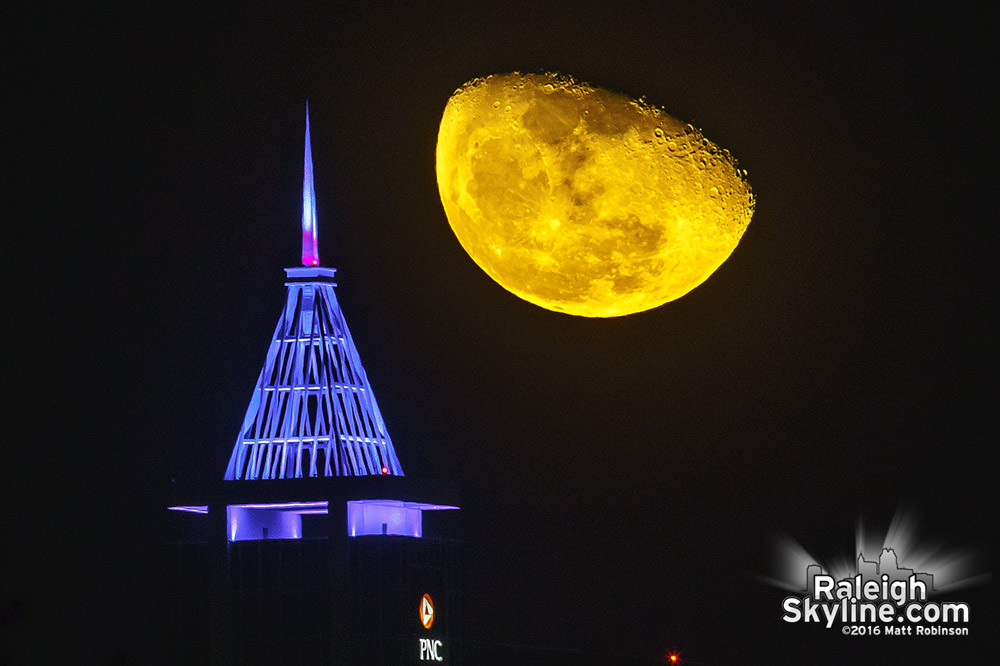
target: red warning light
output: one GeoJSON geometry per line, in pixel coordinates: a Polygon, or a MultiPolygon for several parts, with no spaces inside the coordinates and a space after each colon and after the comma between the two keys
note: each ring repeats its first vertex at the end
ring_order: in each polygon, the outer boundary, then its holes
{"type": "Polygon", "coordinates": [[[673,664],[677,664],[681,661],[678,653],[668,653],[668,659],[669,663],[673,664]]]}

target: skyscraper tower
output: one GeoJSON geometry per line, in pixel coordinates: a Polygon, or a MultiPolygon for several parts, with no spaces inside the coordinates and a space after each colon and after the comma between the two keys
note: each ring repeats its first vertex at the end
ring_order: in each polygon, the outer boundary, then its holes
{"type": "Polygon", "coordinates": [[[220,664],[286,664],[395,664],[456,659],[458,635],[457,541],[424,534],[424,513],[456,509],[453,491],[445,484],[406,478],[335,294],[334,269],[320,266],[308,105],[306,112],[301,266],[285,269],[287,295],[221,482],[211,488],[176,486],[174,512],[207,516],[207,523],[171,545],[168,560],[166,640],[176,658],[220,664]]]}

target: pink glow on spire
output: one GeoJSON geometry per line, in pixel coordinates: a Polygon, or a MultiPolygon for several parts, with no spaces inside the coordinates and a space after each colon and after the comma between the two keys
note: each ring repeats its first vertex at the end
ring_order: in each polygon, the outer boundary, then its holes
{"type": "Polygon", "coordinates": [[[302,221],[302,250],[301,259],[303,266],[319,266],[319,257],[317,237],[317,221],[312,158],[308,106],[307,101],[306,112],[306,126],[304,164],[302,221]]]}

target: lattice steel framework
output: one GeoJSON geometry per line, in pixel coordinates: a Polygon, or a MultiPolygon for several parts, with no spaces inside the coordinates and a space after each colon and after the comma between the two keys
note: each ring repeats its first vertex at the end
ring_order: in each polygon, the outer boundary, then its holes
{"type": "Polygon", "coordinates": [[[315,201],[307,108],[305,166],[303,194],[303,268],[286,268],[288,290],[284,310],[274,333],[225,474],[225,480],[245,480],[390,474],[404,474],[334,292],[334,269],[320,267],[316,239],[315,201]]]}

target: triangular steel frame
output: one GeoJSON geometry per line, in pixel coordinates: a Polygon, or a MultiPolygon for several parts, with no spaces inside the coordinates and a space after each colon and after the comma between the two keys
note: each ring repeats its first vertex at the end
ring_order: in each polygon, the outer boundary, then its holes
{"type": "Polygon", "coordinates": [[[334,292],[334,269],[315,267],[285,269],[288,276],[286,305],[274,333],[225,474],[225,480],[247,480],[370,475],[404,475],[334,292]]]}

